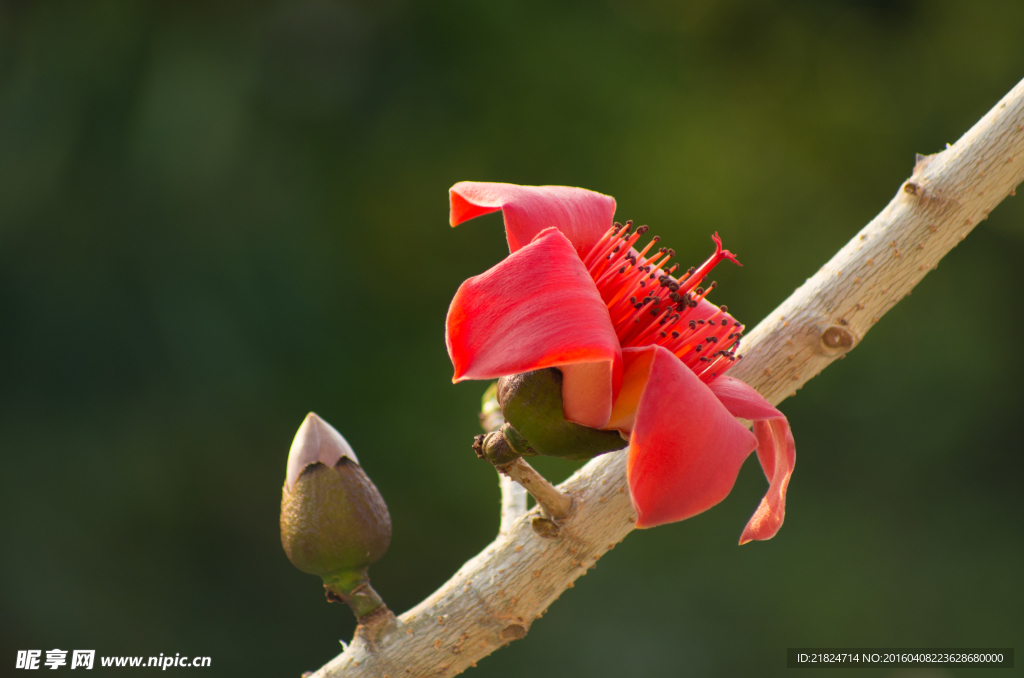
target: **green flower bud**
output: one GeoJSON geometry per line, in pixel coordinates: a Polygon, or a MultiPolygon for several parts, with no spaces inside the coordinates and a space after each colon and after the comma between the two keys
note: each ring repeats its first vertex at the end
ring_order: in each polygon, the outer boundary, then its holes
{"type": "Polygon", "coordinates": [[[391,521],[386,505],[377,489],[362,469],[352,449],[338,431],[311,412],[297,432],[289,454],[286,479],[283,490],[280,522],[282,543],[287,556],[299,570],[322,577],[330,600],[344,600],[361,619],[384,604],[369,585],[367,568],[385,553],[390,543],[391,521]]]}
{"type": "Polygon", "coordinates": [[[503,377],[497,383],[497,399],[507,424],[496,434],[491,434],[480,440],[478,454],[487,458],[491,456],[507,457],[509,446],[520,456],[535,454],[559,457],[571,460],[586,460],[610,451],[622,449],[626,443],[618,432],[595,429],[567,421],[564,416],[562,400],[562,372],[555,367],[503,377]]]}

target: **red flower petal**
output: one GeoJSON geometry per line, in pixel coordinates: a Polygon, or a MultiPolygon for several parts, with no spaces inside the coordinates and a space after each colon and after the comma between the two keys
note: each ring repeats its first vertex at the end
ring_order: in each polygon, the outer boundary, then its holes
{"type": "Polygon", "coordinates": [[[611,226],[616,203],[612,197],[584,189],[564,186],[522,186],[503,183],[459,182],[450,189],[450,222],[453,227],[470,219],[499,210],[503,212],[510,252],[515,252],[530,243],[537,234],[549,227],[558,228],[569,240],[582,258],[611,226]]]}
{"type": "Polygon", "coordinates": [[[784,521],[786,492],[795,462],[795,443],[786,417],[764,399],[759,393],[747,384],[732,377],[724,376],[716,380],[710,387],[722,403],[734,416],[753,421],[759,461],[770,483],[769,489],[741,535],[740,545],[752,540],[768,540],[776,534],[784,521]]]}
{"type": "Polygon", "coordinates": [[[568,420],[599,429],[607,423],[622,367],[620,348],[605,305],[590,276],[568,239],[554,227],[486,272],[463,282],[451,304],[446,321],[446,344],[456,371],[453,380],[488,379],[554,366],[563,367],[563,407],[568,420]]]}
{"type": "Polygon", "coordinates": [[[645,528],[686,519],[707,509],[724,499],[732,488],[742,462],[757,445],[754,435],[736,420],[708,387],[670,352],[659,346],[623,349],[623,360],[628,367],[622,381],[627,385],[636,377],[632,370],[647,369],[647,380],[638,404],[630,441],[627,473],[634,507],[638,513],[637,528],[645,528]]]}

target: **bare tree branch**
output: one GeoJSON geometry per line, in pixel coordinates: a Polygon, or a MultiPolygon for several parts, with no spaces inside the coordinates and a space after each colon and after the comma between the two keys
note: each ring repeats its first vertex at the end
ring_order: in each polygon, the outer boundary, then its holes
{"type": "MultiPolygon", "coordinates": [[[[924,275],[1024,179],[1024,80],[951,147],[938,154],[919,159],[910,178],[883,211],[825,265],[752,331],[746,341],[745,358],[731,371],[776,404],[857,345],[869,329],[917,284],[924,275]]],[[[590,462],[559,487],[573,497],[572,509],[555,534],[544,537],[530,525],[538,508],[515,520],[483,552],[468,562],[434,594],[400,617],[394,630],[374,643],[358,636],[347,650],[316,672],[316,676],[454,676],[510,641],[524,637],[532,624],[559,595],[632,529],[635,519],[626,483],[624,454],[611,452],[590,462]]]]}

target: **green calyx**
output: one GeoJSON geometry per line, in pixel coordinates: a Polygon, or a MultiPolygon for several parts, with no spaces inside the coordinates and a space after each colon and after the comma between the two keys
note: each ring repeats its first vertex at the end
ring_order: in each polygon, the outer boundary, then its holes
{"type": "Polygon", "coordinates": [[[286,487],[283,491],[280,526],[283,547],[291,562],[301,571],[342,582],[347,573],[359,573],[364,579],[367,567],[378,560],[387,550],[391,535],[391,520],[383,498],[357,462],[344,457],[332,468],[320,462],[310,464],[302,470],[291,491],[286,487]]]}
{"type": "Polygon", "coordinates": [[[627,445],[618,432],[595,429],[567,421],[564,416],[562,398],[562,372],[555,367],[504,377],[497,382],[497,398],[506,423],[498,432],[491,433],[479,440],[481,449],[477,453],[496,464],[500,463],[491,458],[513,460],[515,456],[544,455],[573,460],[586,460],[607,452],[621,449],[627,445]]]}

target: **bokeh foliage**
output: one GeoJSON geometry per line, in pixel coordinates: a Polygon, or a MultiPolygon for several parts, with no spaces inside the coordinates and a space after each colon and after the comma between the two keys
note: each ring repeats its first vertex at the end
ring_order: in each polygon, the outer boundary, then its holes
{"type": "MultiPolygon", "coordinates": [[[[0,650],[6,667],[17,649],[96,649],[100,655],[209,655],[209,676],[297,675],[333,657],[355,625],[346,608],[325,604],[318,581],[291,568],[279,545],[277,518],[287,445],[306,412],[313,409],[345,434],[388,502],[395,523],[391,551],[372,571],[375,588],[400,612],[422,599],[492,538],[498,522],[495,474],[470,451],[483,384],[453,384],[443,340],[444,311],[459,282],[497,262],[507,250],[496,214],[453,231],[447,227],[446,188],[460,179],[580,185],[617,196],[620,216],[648,224],[692,264],[707,256],[716,229],[746,266],[721,271],[714,299],[753,326],[883,207],[911,170],[914,152],[930,153],[955,140],[1024,75],[1024,5],[1017,0],[837,1],[702,0],[305,2],[7,2],[0,5],[0,532],[0,650]]],[[[534,625],[528,637],[482,662],[473,673],[491,676],[782,676],[787,646],[1024,646],[1024,521],[1019,413],[1024,409],[1024,367],[1014,339],[1024,330],[1024,211],[1011,198],[844,359],[784,404],[799,443],[787,523],[775,541],[738,548],[735,540],[767,484],[752,461],[722,505],[685,523],[632,535],[534,625]]],[[[537,464],[557,480],[573,466],[537,464]]]]}

